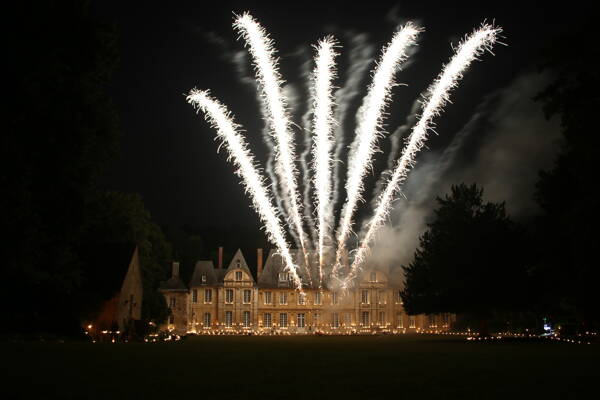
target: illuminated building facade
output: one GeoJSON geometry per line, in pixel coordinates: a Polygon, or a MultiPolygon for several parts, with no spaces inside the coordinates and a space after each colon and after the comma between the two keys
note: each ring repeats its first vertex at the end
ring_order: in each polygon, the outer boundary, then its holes
{"type": "MultiPolygon", "coordinates": [[[[281,258],[271,249],[263,268],[262,248],[257,250],[257,280],[252,274],[241,251],[237,251],[226,269],[222,267],[222,252],[220,248],[218,265],[216,269],[211,261],[197,261],[188,286],[179,278],[179,264],[174,262],[172,277],[161,284],[160,290],[164,295],[171,310],[171,315],[163,328],[179,333],[236,334],[252,333],[271,334],[352,334],[384,332],[389,333],[402,333],[426,330],[448,330],[454,320],[454,314],[408,316],[404,311],[400,295],[402,287],[402,275],[400,269],[366,268],[354,287],[344,292],[327,289],[328,281],[318,287],[316,264],[317,254],[309,254],[309,263],[314,267],[299,269],[303,284],[303,293],[296,290],[289,274],[285,271],[281,258]]],[[[300,252],[296,251],[292,253],[300,266],[300,252]]]]}

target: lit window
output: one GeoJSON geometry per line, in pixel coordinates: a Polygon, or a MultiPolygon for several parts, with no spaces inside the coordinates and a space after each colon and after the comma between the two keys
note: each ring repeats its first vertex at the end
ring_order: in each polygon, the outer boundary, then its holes
{"type": "Polygon", "coordinates": [[[435,315],[428,315],[429,327],[436,327],[435,320],[435,315]]]}
{"type": "Polygon", "coordinates": [[[305,326],[305,315],[304,313],[301,313],[297,314],[297,327],[300,328],[304,328],[305,326]]]}
{"type": "Polygon", "coordinates": [[[249,304],[251,301],[251,290],[244,290],[243,293],[243,300],[244,304],[249,304]]]}
{"type": "Polygon", "coordinates": [[[315,313],[313,317],[313,323],[315,326],[319,326],[320,320],[320,315],[319,313],[315,313]]]}
{"type": "Polygon", "coordinates": [[[282,305],[286,305],[287,303],[287,293],[285,292],[280,292],[279,297],[279,304],[282,305]]]}
{"type": "Polygon", "coordinates": [[[201,277],[201,281],[202,283],[206,283],[207,281],[207,277],[206,275],[202,275],[201,277]]]}
{"type": "Polygon", "coordinates": [[[176,298],[174,297],[170,297],[169,300],[169,306],[171,309],[175,308],[176,304],[176,298]]]}
{"type": "Polygon", "coordinates": [[[300,305],[305,305],[305,296],[307,296],[303,293],[298,293],[297,300],[297,304],[300,305]]]}
{"type": "Polygon", "coordinates": [[[197,303],[197,291],[198,290],[194,289],[192,291],[192,301],[193,303],[197,303]]]}
{"type": "Polygon", "coordinates": [[[317,305],[321,305],[322,303],[321,296],[322,296],[321,292],[316,292],[315,295],[314,304],[317,305]]]}
{"type": "Polygon", "coordinates": [[[225,314],[225,323],[226,327],[231,327],[232,325],[233,319],[233,315],[232,311],[226,311],[225,314]]]}
{"type": "Polygon", "coordinates": [[[284,313],[280,313],[279,316],[280,321],[279,322],[279,326],[283,328],[287,327],[288,325],[288,315],[284,313]]]}
{"type": "Polygon", "coordinates": [[[361,312],[361,324],[367,326],[365,325],[369,325],[369,313],[368,311],[365,311],[361,312]]]}
{"type": "Polygon", "coordinates": [[[380,325],[383,324],[385,324],[386,321],[385,316],[385,312],[379,312],[379,321],[378,321],[380,325]]]}
{"type": "Polygon", "coordinates": [[[332,292],[332,304],[336,305],[337,303],[338,305],[338,296],[337,292],[332,292]]]}
{"type": "Polygon", "coordinates": [[[396,303],[397,303],[401,304],[402,303],[402,299],[401,295],[402,291],[400,290],[399,289],[396,293],[396,303]]]}
{"type": "Polygon", "coordinates": [[[264,304],[272,304],[272,293],[270,292],[264,292],[264,304]]]}
{"type": "Polygon", "coordinates": [[[212,289],[205,289],[204,292],[204,303],[209,304],[212,302],[212,289]]]}
{"type": "Polygon", "coordinates": [[[377,282],[376,276],[377,277],[375,272],[371,272],[370,275],[370,281],[373,282],[377,282]]]}
{"type": "Polygon", "coordinates": [[[386,301],[385,291],[381,290],[378,293],[378,300],[379,304],[384,304],[388,303],[386,301]]]}
{"type": "Polygon", "coordinates": [[[352,314],[350,313],[345,313],[344,316],[344,323],[346,326],[350,326],[352,323],[352,314]]]}
{"type": "Polygon", "coordinates": [[[225,300],[226,303],[233,303],[233,289],[226,289],[226,293],[225,300]]]}
{"type": "Polygon", "coordinates": [[[270,328],[272,325],[272,321],[271,314],[269,313],[265,313],[264,316],[263,320],[264,322],[264,326],[270,328]]]}
{"type": "Polygon", "coordinates": [[[397,327],[400,328],[404,328],[403,319],[403,315],[400,313],[398,313],[397,316],[397,327]]]}
{"type": "Polygon", "coordinates": [[[211,314],[209,313],[204,313],[203,319],[203,323],[204,327],[210,327],[211,325],[211,314]]]}
{"type": "Polygon", "coordinates": [[[332,313],[332,327],[334,328],[338,328],[339,326],[339,314],[337,313],[332,313]]]}
{"type": "Polygon", "coordinates": [[[242,279],[242,272],[240,271],[236,271],[235,274],[235,280],[237,281],[241,281],[242,279]]]}
{"type": "Polygon", "coordinates": [[[416,320],[415,316],[411,316],[413,315],[409,316],[409,328],[415,328],[416,326],[416,320]]]}
{"type": "Polygon", "coordinates": [[[366,304],[370,303],[369,302],[369,291],[367,290],[362,290],[361,293],[361,303],[366,304]]]}
{"type": "Polygon", "coordinates": [[[248,311],[244,311],[242,315],[242,320],[244,328],[245,327],[249,327],[250,325],[250,312],[248,311]]]}

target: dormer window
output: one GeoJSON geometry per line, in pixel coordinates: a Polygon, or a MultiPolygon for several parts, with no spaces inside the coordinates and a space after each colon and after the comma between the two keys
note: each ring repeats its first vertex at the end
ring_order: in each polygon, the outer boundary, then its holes
{"type": "Polygon", "coordinates": [[[281,272],[280,274],[279,272],[279,281],[282,282],[287,282],[289,279],[288,274],[289,276],[289,274],[285,272],[281,272]]]}
{"type": "Polygon", "coordinates": [[[240,260],[236,260],[236,267],[239,268],[240,268],[240,260]]]}
{"type": "MultiPolygon", "coordinates": [[[[240,271],[236,271],[235,274],[235,280],[237,281],[241,281],[242,279],[242,272],[240,271]]],[[[239,265],[239,260],[238,263],[239,265]]]]}
{"type": "Polygon", "coordinates": [[[370,275],[370,282],[377,282],[376,275],[376,273],[375,272],[371,272],[370,275]]]}
{"type": "Polygon", "coordinates": [[[201,277],[201,281],[202,283],[206,283],[207,281],[207,277],[206,275],[202,275],[201,277]]]}

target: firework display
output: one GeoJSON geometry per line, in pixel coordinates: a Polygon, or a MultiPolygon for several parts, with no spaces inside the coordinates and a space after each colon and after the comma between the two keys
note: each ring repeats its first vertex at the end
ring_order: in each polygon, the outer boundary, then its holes
{"type": "MultiPolygon", "coordinates": [[[[383,51],[372,73],[372,80],[358,112],[355,136],[349,149],[345,184],[346,198],[340,213],[339,226],[334,230],[335,213],[333,164],[338,163],[334,132],[342,121],[335,121],[336,109],[334,90],[336,75],[335,62],[337,43],[333,37],[323,38],[316,46],[315,66],[311,78],[312,101],[311,154],[312,179],[307,183],[314,186],[314,210],[316,224],[311,214],[303,213],[298,183],[299,179],[292,123],[287,101],[282,90],[284,83],[279,71],[273,42],[264,29],[249,13],[236,16],[233,26],[247,45],[254,64],[258,86],[267,110],[267,126],[273,139],[275,158],[275,172],[281,186],[282,201],[276,202],[285,206],[284,212],[279,212],[272,193],[243,137],[241,127],[234,122],[230,112],[207,91],[193,89],[187,99],[203,113],[229,151],[230,159],[235,165],[270,240],[276,247],[298,291],[308,282],[348,289],[357,278],[375,240],[377,231],[384,223],[417,155],[433,126],[433,119],[443,111],[451,92],[471,63],[496,43],[502,29],[488,24],[483,24],[457,46],[451,59],[428,89],[423,99],[421,111],[398,160],[374,205],[373,212],[357,249],[351,252],[348,264],[344,259],[348,253],[347,244],[353,232],[354,218],[358,204],[363,200],[365,174],[370,170],[374,153],[378,151],[377,141],[384,134],[383,121],[391,100],[391,89],[395,84],[395,76],[402,68],[422,29],[410,21],[399,28],[383,51]],[[292,258],[284,227],[289,227],[289,234],[298,240],[303,256],[302,261],[292,258]],[[314,276],[310,274],[311,254],[317,254],[317,270],[314,276]],[[305,225],[316,228],[311,240],[305,231],[305,225]],[[289,224],[282,218],[281,214],[289,216],[289,224]],[[299,273],[304,268],[308,274],[299,273]],[[329,257],[330,249],[335,251],[329,257]]],[[[303,204],[310,204],[311,199],[305,198],[303,204]]],[[[311,191],[304,190],[306,198],[311,191]]],[[[301,177],[304,183],[309,177],[301,177]]]]}

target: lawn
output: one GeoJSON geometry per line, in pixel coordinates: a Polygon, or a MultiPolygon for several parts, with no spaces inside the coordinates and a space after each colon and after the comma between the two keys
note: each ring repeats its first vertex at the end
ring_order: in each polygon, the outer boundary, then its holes
{"type": "Polygon", "coordinates": [[[595,393],[600,375],[600,346],[547,342],[469,342],[460,337],[416,335],[397,336],[337,337],[191,337],[175,343],[129,344],[49,343],[0,343],[2,354],[3,398],[181,399],[270,399],[323,398],[365,399],[386,398],[503,398],[560,399],[583,398],[585,393],[595,393]]]}

